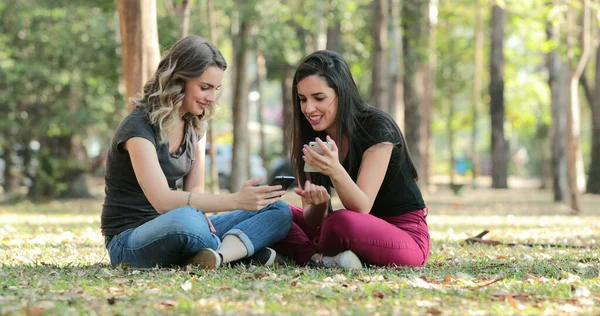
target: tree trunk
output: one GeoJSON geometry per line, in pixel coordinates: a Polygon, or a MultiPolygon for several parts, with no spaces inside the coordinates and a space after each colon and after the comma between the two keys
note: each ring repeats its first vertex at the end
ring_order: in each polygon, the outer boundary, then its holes
{"type": "Polygon", "coordinates": [[[427,26],[426,31],[428,33],[426,37],[427,41],[427,61],[424,65],[423,72],[423,102],[421,108],[423,121],[421,126],[423,138],[421,144],[421,150],[423,154],[423,158],[421,166],[421,170],[419,170],[420,180],[422,188],[427,189],[429,185],[430,173],[430,164],[433,150],[432,137],[432,117],[433,101],[435,86],[434,70],[437,62],[436,49],[437,7],[438,0],[429,0],[429,2],[426,13],[427,26]]]}
{"type": "Polygon", "coordinates": [[[371,32],[371,36],[373,41],[372,64],[372,76],[370,94],[370,104],[387,112],[389,111],[389,106],[387,103],[387,70],[388,65],[387,60],[387,28],[388,0],[372,0],[371,5],[372,9],[371,32]]]}
{"type": "Polygon", "coordinates": [[[455,98],[453,88],[449,86],[450,94],[448,97],[449,101],[448,115],[447,120],[448,146],[449,150],[449,167],[450,186],[452,187],[455,183],[455,176],[454,167],[455,163],[454,140],[454,130],[452,124],[454,117],[454,106],[455,98]]]}
{"type": "MultiPolygon", "coordinates": [[[[119,21],[120,25],[120,32],[122,44],[122,60],[126,85],[126,95],[127,99],[133,97],[142,92],[144,84],[152,77],[158,65],[160,58],[157,27],[156,8],[156,0],[118,0],[119,21]]],[[[134,110],[128,103],[128,111],[134,110]]]]}
{"type": "Polygon", "coordinates": [[[281,83],[282,94],[283,108],[283,127],[284,131],[283,144],[283,153],[288,157],[290,157],[291,151],[290,144],[291,134],[291,130],[293,122],[293,103],[292,99],[293,79],[294,71],[291,66],[283,66],[283,69],[281,71],[283,79],[281,83]]]}
{"type": "Polygon", "coordinates": [[[594,86],[588,99],[592,114],[591,121],[592,119],[592,136],[591,155],[587,187],[587,193],[596,194],[600,194],[600,45],[596,50],[595,73],[594,86]]]}
{"type": "Polygon", "coordinates": [[[250,29],[250,22],[245,12],[240,12],[240,19],[241,17],[239,32],[237,36],[237,46],[235,50],[235,81],[233,103],[233,151],[232,158],[231,191],[238,191],[247,179],[249,170],[249,133],[247,125],[249,117],[248,104],[248,92],[247,73],[248,59],[247,55],[248,47],[248,40],[250,29]]]}
{"type": "Polygon", "coordinates": [[[12,170],[13,166],[13,161],[12,157],[13,151],[13,142],[8,141],[3,149],[2,159],[4,160],[3,181],[3,190],[5,194],[10,194],[13,190],[13,182],[14,182],[12,170]]]}
{"type": "MultiPolygon", "coordinates": [[[[220,190],[219,185],[219,177],[217,165],[216,156],[215,129],[213,120],[212,119],[208,121],[207,136],[207,143],[208,155],[210,158],[209,168],[210,182],[210,191],[214,194],[218,194],[220,190]]],[[[216,25],[214,17],[214,0],[207,0],[206,4],[207,14],[207,19],[209,30],[209,38],[212,44],[216,46],[216,25]]]]}
{"type": "Polygon", "coordinates": [[[257,52],[256,57],[256,62],[257,66],[256,71],[256,89],[258,93],[257,108],[258,116],[257,114],[258,121],[260,128],[260,144],[259,153],[264,163],[267,161],[266,142],[266,137],[264,127],[263,114],[262,116],[264,105],[264,97],[262,87],[262,81],[265,76],[266,69],[265,68],[265,61],[264,57],[261,53],[257,52]]]}
{"type": "Polygon", "coordinates": [[[477,178],[479,174],[479,158],[477,145],[478,135],[477,125],[479,118],[478,109],[481,102],[481,93],[483,64],[484,44],[483,8],[482,4],[478,1],[476,1],[476,19],[475,42],[475,66],[473,84],[472,107],[472,114],[473,118],[472,121],[471,146],[472,176],[472,186],[477,188],[477,178]]]}
{"type": "MultiPolygon", "coordinates": [[[[191,1],[189,0],[182,0],[182,4],[179,10],[179,18],[180,22],[179,29],[179,38],[183,38],[187,36],[189,32],[190,18],[190,13],[191,1]]],[[[207,0],[210,1],[212,0],[207,0]]]]}
{"type": "Polygon", "coordinates": [[[492,33],[490,64],[490,78],[489,91],[491,99],[490,105],[491,123],[491,140],[492,184],[492,188],[507,188],[508,164],[508,147],[507,142],[504,136],[504,120],[505,116],[504,107],[504,60],[503,49],[504,27],[504,11],[499,5],[494,5],[492,9],[491,27],[492,33]]]}
{"type": "Polygon", "coordinates": [[[404,78],[403,78],[405,114],[405,136],[408,148],[418,171],[422,170],[423,166],[423,154],[421,150],[422,132],[421,94],[423,89],[422,85],[423,81],[422,66],[424,62],[424,57],[422,53],[427,42],[428,41],[424,41],[426,20],[425,17],[427,5],[421,0],[411,0],[403,2],[405,5],[402,10],[403,42],[404,68],[404,78]]]}
{"type": "MultiPolygon", "coordinates": [[[[570,77],[570,100],[568,108],[567,123],[567,166],[571,212],[575,214],[581,213],[580,198],[581,174],[583,170],[583,162],[580,144],[580,132],[581,128],[580,123],[580,110],[578,84],[589,58],[590,54],[591,35],[590,34],[590,18],[589,0],[584,0],[583,11],[582,44],[581,53],[576,66],[570,77]]],[[[571,6],[567,13],[567,28],[568,53],[570,64],[575,61],[574,44],[575,40],[573,20],[573,9],[571,6]]]]}
{"type": "Polygon", "coordinates": [[[326,37],[327,35],[326,44],[326,49],[329,50],[339,52],[341,40],[342,33],[341,32],[341,23],[339,18],[336,13],[337,11],[334,5],[334,1],[330,0],[329,3],[329,10],[333,18],[333,22],[331,19],[327,19],[329,22],[327,26],[326,37]]]}
{"type": "Polygon", "coordinates": [[[393,37],[390,47],[390,61],[391,69],[390,78],[389,97],[388,101],[389,105],[389,113],[396,122],[400,128],[400,130],[404,132],[404,110],[405,112],[403,83],[402,78],[404,78],[403,55],[401,13],[402,9],[401,0],[390,0],[389,7],[389,12],[391,28],[391,33],[393,37]]]}
{"type": "MultiPolygon", "coordinates": [[[[567,101],[565,98],[567,95],[562,87],[568,86],[568,66],[561,70],[561,65],[557,49],[552,49],[547,56],[548,79],[551,95],[551,105],[552,119],[550,135],[551,151],[551,166],[553,197],[555,202],[559,202],[563,201],[566,195],[567,185],[566,158],[565,154],[566,150],[566,140],[563,135],[566,135],[566,125],[565,110],[567,101]]],[[[559,31],[558,27],[550,22],[546,23],[546,32],[548,40],[558,41],[559,31]]]]}

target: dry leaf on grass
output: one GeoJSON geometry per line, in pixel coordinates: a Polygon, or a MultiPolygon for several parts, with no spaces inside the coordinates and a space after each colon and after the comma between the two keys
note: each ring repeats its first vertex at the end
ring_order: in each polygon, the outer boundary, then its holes
{"type": "Polygon", "coordinates": [[[379,290],[373,290],[372,292],[372,296],[380,299],[383,299],[385,296],[383,292],[379,290]]]}
{"type": "Polygon", "coordinates": [[[107,292],[110,293],[124,293],[125,291],[124,289],[120,288],[113,287],[109,287],[108,289],[107,287],[107,292]]]}

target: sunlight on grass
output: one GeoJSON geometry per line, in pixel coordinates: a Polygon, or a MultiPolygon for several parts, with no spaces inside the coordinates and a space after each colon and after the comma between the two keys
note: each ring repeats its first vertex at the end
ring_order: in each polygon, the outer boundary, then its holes
{"type": "MultiPolygon", "coordinates": [[[[111,314],[168,313],[237,315],[241,314],[356,315],[394,314],[411,315],[487,315],[566,314],[587,315],[600,313],[600,259],[597,249],[559,248],[516,246],[467,245],[462,242],[486,229],[491,231],[485,238],[508,243],[537,243],[591,246],[597,245],[600,234],[600,199],[586,196],[584,203],[595,210],[578,217],[568,216],[556,205],[544,200],[547,192],[520,192],[513,199],[509,190],[501,193],[481,189],[473,198],[466,196],[458,198],[443,192],[426,198],[431,212],[428,218],[432,237],[432,254],[427,266],[419,268],[370,268],[355,272],[332,269],[312,269],[295,266],[277,265],[271,268],[240,265],[207,272],[196,268],[136,270],[110,266],[99,227],[101,200],[55,202],[44,204],[23,203],[9,206],[0,206],[0,277],[3,281],[0,290],[0,314],[77,314],[84,313],[111,314]],[[554,216],[548,209],[558,210],[554,216]]],[[[286,200],[296,202],[288,193],[286,200]]]]}

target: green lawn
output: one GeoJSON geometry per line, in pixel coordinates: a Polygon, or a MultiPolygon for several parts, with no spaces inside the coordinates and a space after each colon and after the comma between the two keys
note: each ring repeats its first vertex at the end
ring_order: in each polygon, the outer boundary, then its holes
{"type": "MultiPolygon", "coordinates": [[[[428,264],[421,268],[370,268],[357,272],[278,265],[272,268],[249,266],[226,267],[213,272],[194,268],[141,270],[110,267],[99,229],[100,200],[64,201],[40,204],[24,202],[13,205],[0,205],[0,315],[9,314],[205,314],[236,315],[245,314],[348,315],[425,315],[514,315],[600,314],[600,258],[597,249],[544,248],[467,245],[461,241],[486,229],[491,231],[486,238],[508,242],[546,243],[595,246],[600,242],[600,197],[584,196],[585,213],[579,217],[568,216],[566,206],[552,204],[549,192],[527,189],[494,191],[481,189],[476,191],[467,190],[463,197],[454,197],[445,189],[425,196],[430,208],[429,222],[432,238],[432,253],[428,264]]],[[[286,200],[298,201],[289,193],[286,200]]]]}

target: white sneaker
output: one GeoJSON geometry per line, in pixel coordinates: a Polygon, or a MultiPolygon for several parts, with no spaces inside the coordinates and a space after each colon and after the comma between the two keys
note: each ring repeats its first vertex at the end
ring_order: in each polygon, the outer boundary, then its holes
{"type": "Polygon", "coordinates": [[[222,264],[222,259],[219,253],[214,250],[210,248],[203,248],[195,255],[189,260],[188,264],[197,265],[202,268],[210,270],[218,268],[222,264]]]}
{"type": "Polygon", "coordinates": [[[332,257],[326,256],[322,256],[322,264],[327,267],[339,267],[347,269],[362,269],[362,264],[359,258],[351,250],[347,250],[332,257]]]}

